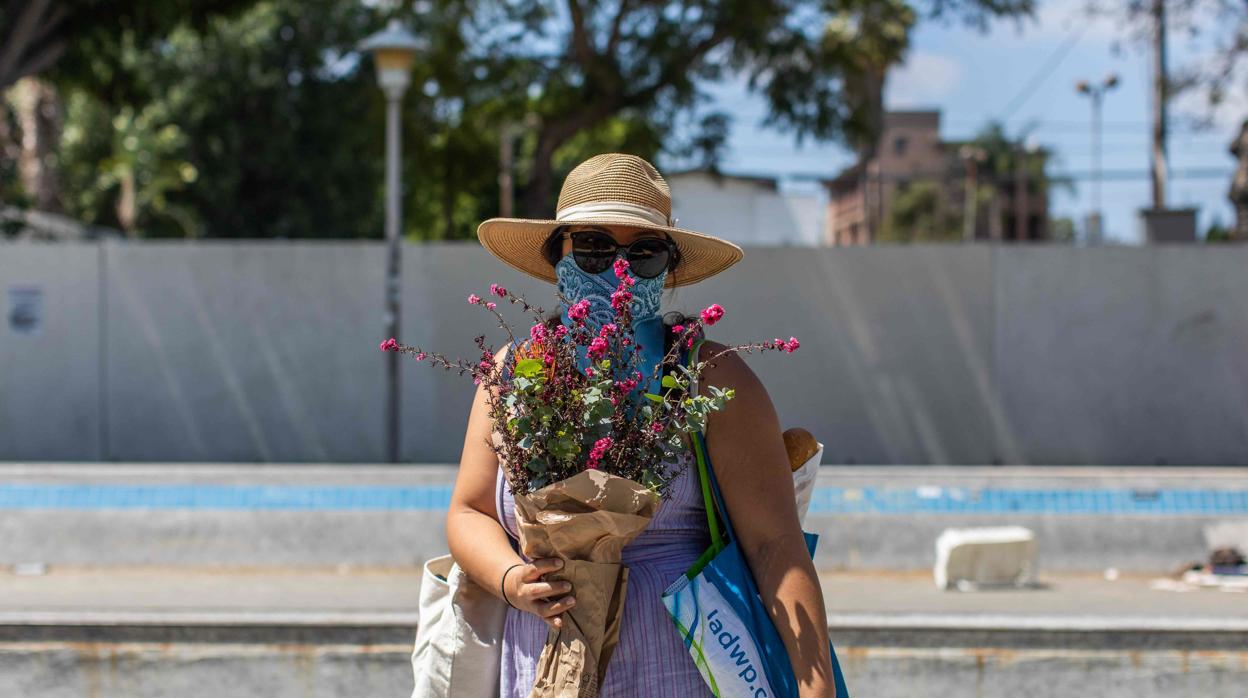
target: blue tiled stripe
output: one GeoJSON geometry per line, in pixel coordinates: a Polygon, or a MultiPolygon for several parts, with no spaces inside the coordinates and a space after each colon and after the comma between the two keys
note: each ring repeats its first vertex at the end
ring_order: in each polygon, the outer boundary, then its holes
{"type": "MultiPolygon", "coordinates": [[[[451,486],[330,486],[120,485],[0,484],[0,510],[60,509],[79,510],[125,509],[192,510],[373,511],[444,511],[449,504],[451,486]]],[[[818,514],[855,513],[889,515],[912,514],[1057,514],[1248,515],[1248,490],[1010,489],[970,489],[935,487],[907,488],[818,488],[813,494],[810,512],[818,514]]]]}
{"type": "Polygon", "coordinates": [[[287,486],[171,485],[80,485],[0,485],[0,509],[64,509],[261,510],[310,511],[347,510],[379,511],[384,510],[435,511],[447,509],[450,497],[451,486],[287,486]]]}
{"type": "Polygon", "coordinates": [[[927,514],[1082,514],[1225,515],[1248,515],[1248,490],[1182,490],[1076,489],[972,489],[933,487],[929,488],[819,488],[812,494],[811,511],[816,513],[927,514]]]}

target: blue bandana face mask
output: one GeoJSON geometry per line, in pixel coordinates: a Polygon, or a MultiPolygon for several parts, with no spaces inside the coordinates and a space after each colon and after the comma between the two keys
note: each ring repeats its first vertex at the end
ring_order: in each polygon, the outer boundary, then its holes
{"type": "MultiPolygon", "coordinates": [[[[589,301],[589,313],[584,324],[595,332],[615,317],[610,300],[619,283],[612,266],[598,274],[591,274],[582,270],[575,262],[572,255],[568,253],[555,266],[557,291],[566,299],[567,304],[561,305],[561,316],[564,324],[570,328],[573,324],[567,315],[567,306],[583,300],[589,301]]],[[[631,304],[633,341],[642,348],[643,374],[649,376],[655,366],[661,362],[664,354],[664,331],[659,311],[661,296],[667,272],[666,270],[657,277],[650,279],[639,278],[629,272],[635,282],[629,291],[634,295],[631,304]]],[[[588,360],[582,357],[582,368],[588,366],[588,360]]]]}

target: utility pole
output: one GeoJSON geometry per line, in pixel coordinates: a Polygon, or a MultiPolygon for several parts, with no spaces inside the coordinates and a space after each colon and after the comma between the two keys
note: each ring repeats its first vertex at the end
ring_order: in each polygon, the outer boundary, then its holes
{"type": "Polygon", "coordinates": [[[1029,217],[1028,213],[1029,205],[1027,171],[1028,152],[1022,143],[1016,144],[1015,191],[1014,201],[1015,205],[1015,242],[1025,242],[1029,237],[1029,217]]]}
{"type": "Polygon", "coordinates": [[[514,158],[513,124],[509,121],[502,124],[500,136],[500,152],[498,182],[500,190],[499,211],[500,217],[509,218],[513,216],[514,204],[513,164],[514,158]]]}
{"type": "Polygon", "coordinates": [[[1152,99],[1153,115],[1151,166],[1153,209],[1160,210],[1166,207],[1167,171],[1167,155],[1166,150],[1167,128],[1167,105],[1168,93],[1166,59],[1166,21],[1164,0],[1153,0],[1151,13],[1153,17],[1154,28],[1153,75],[1154,82],[1152,99]]]}
{"type": "Polygon", "coordinates": [[[958,152],[966,168],[963,232],[963,241],[969,243],[974,241],[976,237],[978,204],[977,200],[978,178],[978,164],[986,159],[986,153],[980,148],[964,144],[958,152]]]}
{"type": "Polygon", "coordinates": [[[535,113],[529,111],[519,124],[509,120],[503,122],[500,132],[499,169],[498,177],[499,189],[499,205],[500,217],[508,218],[514,216],[514,178],[515,144],[516,138],[528,130],[536,129],[540,124],[540,120],[535,113]]]}

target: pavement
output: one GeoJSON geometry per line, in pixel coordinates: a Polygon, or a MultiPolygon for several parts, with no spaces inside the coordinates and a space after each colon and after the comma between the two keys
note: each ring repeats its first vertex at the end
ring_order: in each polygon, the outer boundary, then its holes
{"type": "MultiPolygon", "coordinates": [[[[411,653],[420,580],[416,568],[351,566],[310,568],[253,567],[207,568],[144,566],[105,567],[50,565],[44,574],[22,575],[0,570],[0,696],[172,698],[188,695],[228,695],[243,698],[326,698],[350,695],[408,695],[411,690],[411,653]]],[[[1209,698],[1240,698],[1248,667],[1248,595],[1204,590],[1182,593],[1149,589],[1150,576],[1125,574],[1111,582],[1097,575],[1042,574],[1036,588],[963,593],[937,590],[928,573],[828,571],[820,575],[829,610],[829,632],[852,694],[901,698],[918,694],[1012,698],[1088,694],[1108,698],[1135,698],[1146,695],[1199,695],[1209,698]]]]}
{"type": "MultiPolygon", "coordinates": [[[[10,638],[20,635],[18,627],[91,625],[276,625],[369,626],[402,628],[404,638],[416,625],[421,574],[414,568],[349,567],[329,568],[195,568],[51,566],[41,575],[0,574],[0,626],[10,638]]],[[[1248,639],[1248,595],[1202,590],[1183,593],[1150,589],[1151,576],[1125,574],[1110,582],[1102,576],[1079,574],[1048,574],[1031,588],[967,592],[937,590],[929,573],[875,572],[825,572],[821,574],[830,627],[852,629],[878,628],[882,631],[900,627],[959,630],[1166,632],[1231,632],[1248,639]]]]}

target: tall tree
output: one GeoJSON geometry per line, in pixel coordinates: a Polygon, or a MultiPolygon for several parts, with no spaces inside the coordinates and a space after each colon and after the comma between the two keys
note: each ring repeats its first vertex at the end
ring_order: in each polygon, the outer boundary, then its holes
{"type": "MultiPolygon", "coordinates": [[[[233,14],[254,4],[257,0],[180,0],[176,2],[138,2],[128,0],[0,0],[0,91],[26,76],[44,73],[55,67],[60,71],[60,78],[72,77],[96,84],[95,78],[125,77],[114,70],[116,55],[127,38],[142,44],[161,39],[177,25],[186,25],[201,29],[214,17],[233,14]]],[[[122,93],[128,86],[125,80],[117,80],[112,88],[122,93]]]]}
{"type": "Polygon", "coordinates": [[[393,14],[430,40],[413,69],[413,86],[404,102],[405,232],[421,238],[471,238],[476,222],[499,211],[500,181],[516,181],[521,214],[549,215],[558,176],[588,155],[605,150],[625,150],[647,156],[695,153],[712,162],[725,139],[730,115],[703,111],[703,86],[740,75],[772,105],[768,123],[797,137],[865,142],[877,120],[885,70],[903,55],[915,22],[959,18],[981,25],[993,17],[1030,12],[1033,0],[711,0],[685,4],[660,0],[404,0],[382,9],[353,0],[263,0],[224,2],[126,3],[119,0],[71,0],[74,40],[47,78],[68,95],[63,169],[71,214],[149,235],[376,237],[381,231],[382,104],[368,60],[358,60],[354,45],[393,14]],[[513,177],[499,177],[500,152],[515,152],[513,177]]]}
{"type": "Polygon", "coordinates": [[[700,100],[700,86],[739,74],[745,75],[749,89],[765,96],[769,109],[765,123],[793,134],[796,138],[870,140],[871,114],[877,110],[881,68],[900,59],[915,12],[930,17],[958,17],[981,24],[992,18],[1031,12],[1033,0],[822,0],[710,0],[696,3],[663,1],[521,0],[483,3],[473,15],[472,42],[480,54],[532,66],[533,86],[541,95],[533,106],[539,119],[523,206],[528,215],[544,215],[552,205],[556,152],[576,134],[621,114],[632,114],[665,126],[700,100]]]}

